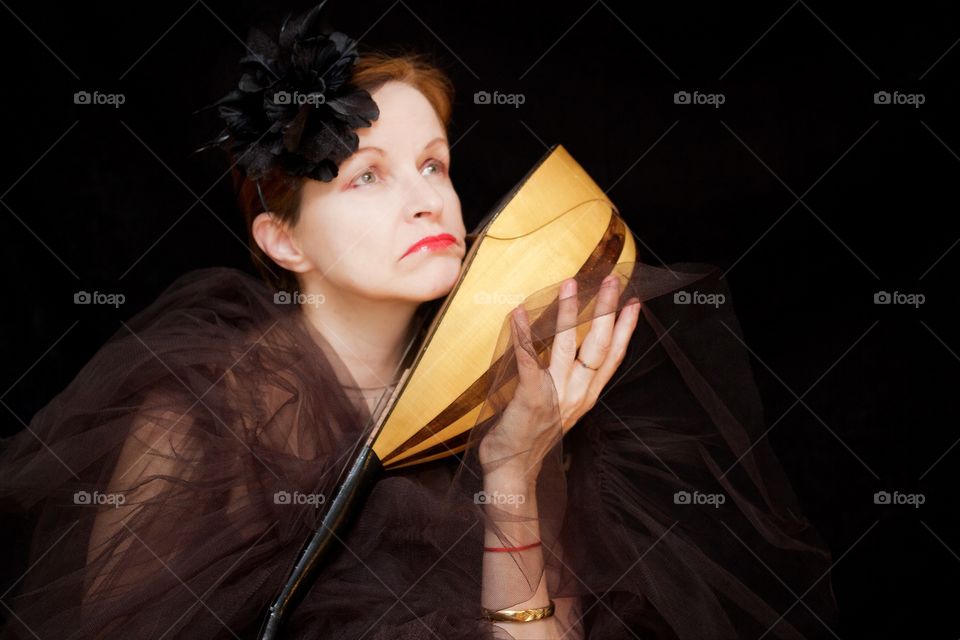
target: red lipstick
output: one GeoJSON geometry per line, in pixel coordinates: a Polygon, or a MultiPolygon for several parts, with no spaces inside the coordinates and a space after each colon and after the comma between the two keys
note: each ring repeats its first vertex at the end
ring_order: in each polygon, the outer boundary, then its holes
{"type": "Polygon", "coordinates": [[[405,257],[410,254],[420,250],[431,251],[444,248],[452,244],[456,244],[456,240],[452,235],[444,233],[434,236],[430,236],[423,238],[411,246],[407,250],[401,258],[405,257]]]}

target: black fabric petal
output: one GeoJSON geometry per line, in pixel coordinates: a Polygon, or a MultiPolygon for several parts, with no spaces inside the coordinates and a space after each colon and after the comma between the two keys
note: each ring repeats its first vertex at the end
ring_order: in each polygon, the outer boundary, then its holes
{"type": "Polygon", "coordinates": [[[300,143],[306,124],[307,119],[310,114],[311,107],[305,106],[298,109],[297,114],[289,124],[284,127],[283,136],[284,146],[287,151],[295,152],[299,149],[300,143]]]}
{"type": "Polygon", "coordinates": [[[367,92],[353,92],[329,101],[325,104],[342,116],[348,126],[356,128],[371,126],[371,121],[378,119],[379,115],[379,108],[367,92]]]}
{"type": "Polygon", "coordinates": [[[279,53],[278,43],[260,28],[252,27],[249,33],[247,44],[249,49],[265,59],[270,60],[276,59],[279,53]]]}
{"type": "Polygon", "coordinates": [[[225,146],[239,157],[238,164],[251,178],[262,177],[275,165],[292,175],[330,181],[338,175],[337,165],[356,151],[359,141],[354,129],[371,126],[379,116],[379,108],[367,91],[349,85],[353,67],[359,57],[356,41],[341,32],[321,30],[320,4],[298,17],[286,16],[276,39],[258,29],[251,29],[247,44],[247,54],[239,60],[242,72],[236,87],[214,104],[225,125],[224,133],[197,151],[213,146],[225,146]]]}

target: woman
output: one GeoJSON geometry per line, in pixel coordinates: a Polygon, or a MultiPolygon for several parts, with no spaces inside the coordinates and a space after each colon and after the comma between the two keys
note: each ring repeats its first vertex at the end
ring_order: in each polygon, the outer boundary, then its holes
{"type": "MultiPolygon", "coordinates": [[[[449,172],[450,85],[443,74],[419,57],[356,56],[347,36],[318,32],[316,10],[285,24],[277,42],[255,31],[239,87],[218,104],[228,127],[220,139],[237,163],[236,180],[262,282],[230,268],[203,269],[186,274],[113,336],[69,386],[3,447],[0,490],[37,516],[29,569],[6,602],[12,615],[2,637],[189,638],[252,637],[306,538],[346,456],[396,382],[396,367],[458,277],[469,240],[449,172]],[[264,102],[265,89],[290,97],[264,102]]],[[[523,301],[507,321],[520,382],[511,397],[489,397],[498,419],[476,434],[466,454],[387,474],[375,487],[338,551],[287,623],[288,637],[399,638],[649,638],[820,637],[831,622],[833,603],[828,581],[829,554],[802,515],[775,459],[759,436],[762,418],[732,311],[672,304],[670,292],[694,283],[701,293],[730,296],[715,275],[693,264],[665,268],[625,264],[598,291],[579,291],[597,299],[589,314],[578,308],[578,280],[570,278],[523,301]],[[557,298],[560,302],[550,354],[543,359],[532,348],[529,317],[557,298]],[[588,320],[589,332],[578,352],[573,331],[588,320]],[[811,589],[799,606],[789,591],[811,589]]]]}

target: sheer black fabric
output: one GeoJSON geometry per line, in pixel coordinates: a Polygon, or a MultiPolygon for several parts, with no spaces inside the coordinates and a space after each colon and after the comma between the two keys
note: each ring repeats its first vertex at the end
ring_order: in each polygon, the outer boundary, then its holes
{"type": "MultiPolygon", "coordinates": [[[[0,459],[0,497],[7,513],[28,514],[35,525],[30,548],[10,551],[27,556],[27,570],[3,600],[8,616],[1,638],[255,638],[268,604],[283,583],[341,468],[370,425],[371,411],[333,347],[293,304],[278,304],[269,287],[237,269],[213,268],[189,272],[118,330],[63,391],[33,417],[28,429],[4,441],[0,459]]],[[[559,426],[537,481],[537,519],[546,579],[566,638],[816,638],[829,636],[837,615],[828,572],[830,553],[805,517],[765,437],[765,420],[728,288],[714,267],[693,263],[656,267],[637,262],[616,265],[624,289],[617,309],[636,296],[644,305],[624,361],[596,404],[565,436],[559,426]]],[[[490,364],[495,380],[465,452],[444,459],[385,473],[286,629],[290,638],[394,639],[507,637],[480,616],[484,530],[499,532],[508,517],[489,496],[478,500],[489,465],[479,465],[475,445],[508,406],[516,381],[515,344],[547,366],[557,320],[558,283],[524,299],[533,330],[532,341],[519,344],[507,318],[490,364]]],[[[539,565],[520,553],[508,555],[534,591],[541,578],[539,565]]],[[[575,324],[583,326],[604,311],[591,302],[580,309],[575,324]]],[[[579,285],[580,300],[592,300],[598,283],[585,279],[579,285]]],[[[486,596],[503,608],[523,600],[494,591],[486,596]]],[[[556,400],[553,384],[542,389],[556,400]]]]}

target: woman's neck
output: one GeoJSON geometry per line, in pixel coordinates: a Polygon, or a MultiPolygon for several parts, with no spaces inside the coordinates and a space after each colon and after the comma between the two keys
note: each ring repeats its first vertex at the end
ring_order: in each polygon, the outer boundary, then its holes
{"type": "Polygon", "coordinates": [[[353,296],[335,295],[324,293],[322,297],[306,294],[301,308],[307,320],[327,341],[350,371],[357,385],[361,387],[382,387],[395,381],[398,366],[416,329],[413,324],[419,303],[399,301],[381,301],[353,296]]]}

